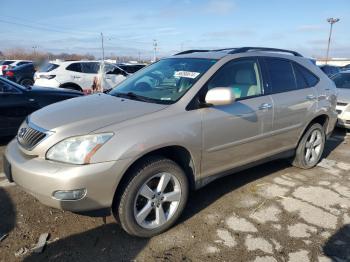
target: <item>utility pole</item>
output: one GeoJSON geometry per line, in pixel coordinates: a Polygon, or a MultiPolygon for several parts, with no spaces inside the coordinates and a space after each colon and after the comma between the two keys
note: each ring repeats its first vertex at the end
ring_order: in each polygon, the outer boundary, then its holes
{"type": "Polygon", "coordinates": [[[36,58],[36,49],[39,47],[35,45],[36,46],[32,46],[33,50],[34,57],[36,58]]]}
{"type": "Polygon", "coordinates": [[[334,24],[339,21],[341,20],[338,18],[328,18],[327,21],[330,25],[330,30],[329,35],[327,48],[326,59],[325,64],[327,64],[329,59],[329,52],[331,40],[333,25],[334,24]]]}
{"type": "Polygon", "coordinates": [[[153,41],[154,52],[153,57],[153,62],[156,62],[156,58],[157,58],[156,54],[157,50],[157,44],[158,46],[157,41],[155,38],[153,41]]]}

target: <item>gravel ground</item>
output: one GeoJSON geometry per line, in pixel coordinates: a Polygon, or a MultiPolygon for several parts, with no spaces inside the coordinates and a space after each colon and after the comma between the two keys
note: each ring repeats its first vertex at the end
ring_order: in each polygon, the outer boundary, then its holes
{"type": "MultiPolygon", "coordinates": [[[[324,159],[317,167],[311,170],[302,170],[292,167],[286,161],[276,161],[247,170],[215,181],[206,187],[192,194],[185,212],[176,226],[167,232],[151,239],[140,239],[131,237],[124,233],[110,216],[104,222],[102,218],[83,216],[46,207],[32,197],[6,181],[0,168],[0,238],[5,234],[9,235],[0,242],[0,261],[127,261],[131,260],[142,261],[295,261],[350,261],[350,136],[343,130],[337,130],[327,143],[324,159]],[[47,246],[40,255],[31,251],[42,233],[50,233],[47,246]]],[[[5,146],[1,146],[0,155],[4,150],[5,146]]],[[[5,145],[8,141],[1,141],[5,145]]]]}

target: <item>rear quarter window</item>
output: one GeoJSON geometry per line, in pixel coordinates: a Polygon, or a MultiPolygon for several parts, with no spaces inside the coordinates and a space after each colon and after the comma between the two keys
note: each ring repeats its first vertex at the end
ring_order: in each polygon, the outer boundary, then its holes
{"type": "Polygon", "coordinates": [[[293,63],[293,66],[296,77],[298,88],[303,88],[312,87],[316,85],[319,81],[319,78],[303,66],[297,63],[293,63]],[[305,87],[302,87],[298,84],[302,82],[304,82],[305,87]]]}

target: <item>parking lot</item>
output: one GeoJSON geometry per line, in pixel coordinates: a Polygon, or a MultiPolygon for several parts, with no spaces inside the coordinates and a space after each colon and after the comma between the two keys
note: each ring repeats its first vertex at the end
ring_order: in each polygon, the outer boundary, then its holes
{"type": "MultiPolygon", "coordinates": [[[[205,260],[232,261],[327,261],[350,261],[350,137],[344,130],[337,130],[328,141],[323,160],[316,168],[309,170],[302,170],[292,167],[285,161],[277,161],[253,168],[237,174],[223,178],[192,194],[187,207],[178,224],[167,232],[151,239],[140,239],[131,237],[121,230],[112,217],[107,217],[105,221],[99,217],[89,217],[49,208],[41,204],[31,196],[21,191],[18,187],[8,183],[1,172],[0,185],[1,224],[0,235],[9,234],[0,243],[1,261],[23,260],[28,261],[60,261],[64,260],[79,261],[158,261],[201,261],[205,260]],[[35,254],[31,250],[42,233],[50,233],[47,245],[42,254],[35,254]]],[[[8,141],[4,140],[0,149],[1,155],[8,141]]]]}

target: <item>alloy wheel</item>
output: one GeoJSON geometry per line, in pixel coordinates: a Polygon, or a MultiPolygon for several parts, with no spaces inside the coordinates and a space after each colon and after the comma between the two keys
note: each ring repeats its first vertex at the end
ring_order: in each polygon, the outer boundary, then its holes
{"type": "Polygon", "coordinates": [[[134,203],[134,217],[139,226],[148,229],[154,229],[160,227],[172,218],[178,208],[182,193],[179,180],[173,175],[167,172],[163,172],[153,176],[142,185],[137,194],[134,203]]]}

